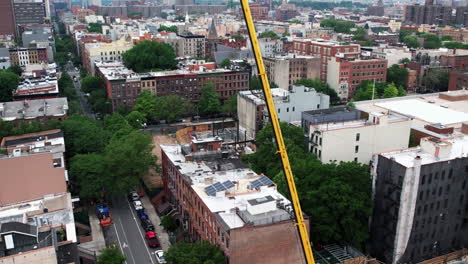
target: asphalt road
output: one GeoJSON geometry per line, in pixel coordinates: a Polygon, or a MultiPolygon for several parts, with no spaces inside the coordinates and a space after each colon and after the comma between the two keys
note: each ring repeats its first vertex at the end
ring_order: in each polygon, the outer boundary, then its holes
{"type": "Polygon", "coordinates": [[[77,80],[73,82],[74,87],[76,90],[78,97],[78,99],[79,103],[84,115],[92,119],[96,118],[88,103],[87,99],[84,92],[81,91],[80,75],[80,71],[75,71],[75,67],[74,67],[72,62],[70,61],[69,61],[66,66],[67,71],[71,77],[76,76],[77,80]]]}
{"type": "Polygon", "coordinates": [[[160,248],[150,248],[146,243],[144,236],[144,231],[141,226],[135,211],[126,197],[112,198],[111,212],[113,224],[109,229],[106,235],[111,237],[115,236],[118,244],[125,255],[127,264],[154,264],[158,263],[154,255],[154,251],[160,248]]]}

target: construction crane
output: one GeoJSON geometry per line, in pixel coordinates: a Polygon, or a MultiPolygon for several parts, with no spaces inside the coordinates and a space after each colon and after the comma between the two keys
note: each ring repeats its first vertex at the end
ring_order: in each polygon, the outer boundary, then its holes
{"type": "Polygon", "coordinates": [[[256,34],[256,32],[251,13],[248,0],[241,0],[241,4],[254,55],[258,69],[258,75],[261,81],[263,91],[274,133],[279,155],[280,153],[284,174],[286,178],[291,198],[297,226],[301,240],[305,258],[308,264],[315,264],[307,229],[301,207],[292,171],[283,138],[278,117],[272,96],[262,57],[260,48],[256,34]]]}

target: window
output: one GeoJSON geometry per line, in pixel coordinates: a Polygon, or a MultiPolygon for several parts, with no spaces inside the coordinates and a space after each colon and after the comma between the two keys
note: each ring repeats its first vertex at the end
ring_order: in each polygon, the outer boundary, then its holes
{"type": "Polygon", "coordinates": [[[294,112],[295,111],[295,107],[292,107],[292,111],[294,112]]]}
{"type": "Polygon", "coordinates": [[[280,113],[280,109],[278,109],[278,113],[280,113]]]}
{"type": "Polygon", "coordinates": [[[356,156],[354,159],[354,162],[358,162],[358,158],[356,156]]]}
{"type": "Polygon", "coordinates": [[[286,111],[289,112],[289,107],[287,107],[286,111]]]}
{"type": "Polygon", "coordinates": [[[358,153],[359,151],[359,146],[355,146],[355,153],[358,153]]]}
{"type": "Polygon", "coordinates": [[[360,133],[357,133],[356,136],[356,141],[359,141],[360,139],[360,133]]]}

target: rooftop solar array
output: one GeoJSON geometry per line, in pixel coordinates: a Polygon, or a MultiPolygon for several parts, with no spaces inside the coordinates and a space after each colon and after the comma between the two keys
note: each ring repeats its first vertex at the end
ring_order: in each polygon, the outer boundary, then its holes
{"type": "Polygon", "coordinates": [[[248,188],[253,190],[254,189],[259,190],[261,186],[269,186],[274,184],[268,177],[264,176],[261,177],[253,181],[249,184],[248,188]]]}
{"type": "Polygon", "coordinates": [[[209,186],[205,187],[205,192],[210,196],[216,196],[216,193],[222,191],[224,191],[231,188],[235,186],[233,182],[229,180],[222,183],[218,182],[209,186]]]}

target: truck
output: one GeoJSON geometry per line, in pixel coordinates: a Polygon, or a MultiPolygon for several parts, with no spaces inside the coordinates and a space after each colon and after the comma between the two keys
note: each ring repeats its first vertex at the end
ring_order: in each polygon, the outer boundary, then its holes
{"type": "Polygon", "coordinates": [[[96,210],[97,208],[97,214],[100,221],[100,225],[103,227],[108,226],[112,223],[112,220],[108,206],[104,204],[99,204],[101,205],[97,205],[96,210]]]}

